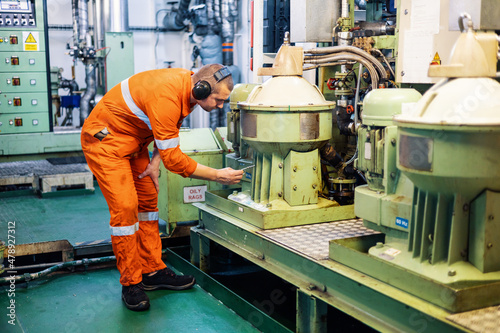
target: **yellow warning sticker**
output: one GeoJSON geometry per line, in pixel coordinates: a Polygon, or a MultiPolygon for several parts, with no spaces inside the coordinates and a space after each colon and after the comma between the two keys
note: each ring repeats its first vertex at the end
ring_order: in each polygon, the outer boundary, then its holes
{"type": "Polygon", "coordinates": [[[436,52],[434,57],[432,61],[431,60],[431,65],[441,65],[441,60],[439,55],[438,52],[436,52]]]}
{"type": "Polygon", "coordinates": [[[26,51],[39,51],[39,32],[35,31],[29,32],[31,31],[26,31],[24,32],[23,33],[23,50],[26,51]]]}
{"type": "Polygon", "coordinates": [[[32,33],[30,32],[28,36],[25,41],[25,43],[37,43],[37,42],[32,33]]]}

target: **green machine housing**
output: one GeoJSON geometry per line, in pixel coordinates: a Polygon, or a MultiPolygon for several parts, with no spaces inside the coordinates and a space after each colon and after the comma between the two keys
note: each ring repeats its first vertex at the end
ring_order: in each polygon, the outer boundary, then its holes
{"type": "MultiPolygon", "coordinates": [[[[205,201],[205,191],[220,190],[224,186],[217,183],[189,178],[185,178],[168,171],[163,164],[160,167],[160,175],[159,179],[160,191],[158,198],[159,217],[167,222],[167,233],[172,236],[182,236],[189,235],[189,228],[194,222],[198,220],[198,209],[193,206],[192,203],[205,201]]],[[[197,162],[218,169],[223,168],[223,150],[214,133],[210,128],[198,128],[194,129],[181,129],[179,134],[180,142],[180,147],[183,152],[197,162]]]]}
{"type": "Polygon", "coordinates": [[[247,168],[240,189],[208,192],[206,204],[262,229],[270,229],[354,218],[353,205],[341,205],[335,201],[324,198],[320,195],[322,184],[319,148],[332,138],[332,113],[335,103],[327,101],[316,86],[311,84],[302,77],[302,48],[284,43],[280,49],[270,72],[272,77],[261,85],[237,85],[231,96],[231,111],[228,115],[228,139],[232,142],[235,153],[227,156],[227,165],[237,169],[247,168]]]}
{"type": "MultiPolygon", "coordinates": [[[[496,34],[474,34],[469,21],[469,30],[461,35],[455,47],[450,65],[431,66],[428,75],[446,77],[426,92],[418,102],[393,118],[394,124],[378,133],[368,126],[359,131],[359,156],[358,167],[367,173],[368,186],[356,188],[355,210],[367,226],[382,231],[385,239],[371,237],[330,242],[330,258],[340,262],[452,312],[463,312],[500,304],[500,228],[497,221],[500,213],[500,156],[498,152],[500,148],[500,83],[489,77],[495,77],[498,47],[496,34]],[[384,168],[376,166],[383,161],[384,168]]],[[[362,123],[376,121],[375,115],[387,116],[386,100],[367,97],[364,102],[368,112],[362,123]]],[[[405,102],[414,102],[410,96],[403,97],[405,102]]],[[[375,91],[370,94],[385,94],[375,91]]]]}
{"type": "Polygon", "coordinates": [[[364,100],[364,107],[362,115],[362,125],[358,131],[358,157],[355,161],[355,167],[366,174],[367,185],[358,186],[355,191],[355,210],[356,216],[363,217],[366,226],[379,231],[398,234],[402,237],[406,236],[411,210],[411,204],[413,193],[413,184],[396,168],[397,140],[397,129],[392,120],[393,116],[401,113],[403,108],[413,105],[421,98],[421,94],[413,89],[378,89],[369,93],[364,100]]]}
{"type": "Polygon", "coordinates": [[[227,141],[231,142],[233,151],[225,156],[225,160],[226,166],[239,170],[244,169],[245,171],[241,182],[240,182],[242,191],[250,191],[251,187],[253,171],[253,151],[248,144],[248,143],[241,139],[241,111],[238,106],[238,103],[246,100],[255,87],[259,86],[259,84],[237,84],[234,88],[230,95],[230,107],[231,111],[227,113],[227,141]]]}

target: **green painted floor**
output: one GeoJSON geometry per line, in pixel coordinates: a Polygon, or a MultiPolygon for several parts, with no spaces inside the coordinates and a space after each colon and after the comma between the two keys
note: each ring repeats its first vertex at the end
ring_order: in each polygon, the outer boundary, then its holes
{"type": "Polygon", "coordinates": [[[151,304],[150,310],[142,312],[134,312],[126,309],[121,300],[121,287],[118,282],[119,274],[114,268],[89,272],[57,276],[41,283],[33,282],[28,289],[17,288],[14,297],[9,298],[7,292],[0,293],[0,332],[32,332],[36,333],[53,332],[66,332],[70,333],[87,332],[253,332],[260,332],[198,286],[192,289],[183,291],[161,291],[148,292],[151,304]],[[15,310],[17,319],[14,325],[9,324],[8,309],[10,299],[15,299],[15,310]]]}
{"type": "MultiPolygon", "coordinates": [[[[82,273],[62,274],[43,280],[31,281],[28,289],[17,287],[14,295],[10,295],[4,286],[0,288],[0,332],[32,332],[36,333],[51,332],[199,332],[259,332],[255,328],[197,285],[194,289],[183,291],[162,291],[148,292],[151,302],[151,307],[149,311],[138,313],[126,309],[121,300],[121,289],[118,270],[109,268],[82,273]],[[9,324],[9,302],[15,300],[16,325],[9,324]]],[[[100,190],[97,186],[95,194],[40,198],[35,195],[4,197],[0,198],[0,240],[7,240],[8,222],[15,221],[15,238],[16,244],[62,240],[66,239],[72,244],[110,238],[108,208],[100,190]]]]}
{"type": "Polygon", "coordinates": [[[86,195],[70,195],[61,197],[39,198],[36,194],[16,197],[0,198],[0,240],[7,240],[7,223],[11,221],[15,222],[15,239],[17,244],[62,240],[67,240],[72,244],[79,242],[110,239],[109,222],[109,212],[104,197],[97,186],[95,193],[86,195]]]}

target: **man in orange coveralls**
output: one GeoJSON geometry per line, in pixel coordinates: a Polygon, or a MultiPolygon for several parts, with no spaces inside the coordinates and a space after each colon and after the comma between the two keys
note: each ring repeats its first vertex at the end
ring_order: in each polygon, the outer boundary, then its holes
{"type": "Polygon", "coordinates": [[[82,127],[81,142],[88,165],[97,179],[110,211],[111,238],[122,285],[122,298],[127,308],[136,311],[148,310],[149,299],[144,290],[170,289],[179,290],[190,288],[196,283],[194,277],[177,275],[165,265],[161,258],[161,242],[159,234],[157,201],[159,166],[161,160],[167,169],[184,177],[214,181],[224,184],[235,184],[241,180],[243,172],[229,168],[215,169],[197,163],[181,151],[179,145],[179,129],[183,120],[197,103],[207,112],[222,106],[234,86],[229,70],[220,64],[205,65],[195,74],[185,69],[162,69],[147,71],[134,75],[112,88],[101,100],[93,110],[82,127]],[[150,161],[148,146],[154,140],[156,146],[150,161]]]}

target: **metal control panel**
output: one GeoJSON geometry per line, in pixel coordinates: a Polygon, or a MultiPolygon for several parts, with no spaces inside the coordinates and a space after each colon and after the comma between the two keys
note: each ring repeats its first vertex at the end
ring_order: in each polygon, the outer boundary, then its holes
{"type": "Polygon", "coordinates": [[[4,1],[0,1],[0,27],[11,27],[36,26],[36,22],[35,9],[33,5],[32,1],[26,0],[22,1],[22,0],[7,1],[3,0],[4,1]]]}
{"type": "Polygon", "coordinates": [[[39,0],[24,0],[8,1],[0,0],[0,135],[19,133],[33,133],[48,132],[51,126],[49,85],[48,78],[48,53],[46,41],[47,34],[44,12],[45,1],[39,0]]]}

